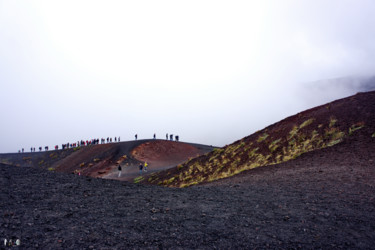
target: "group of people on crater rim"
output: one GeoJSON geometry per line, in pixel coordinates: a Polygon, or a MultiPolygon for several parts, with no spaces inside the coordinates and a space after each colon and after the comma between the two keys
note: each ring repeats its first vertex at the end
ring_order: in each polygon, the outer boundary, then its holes
{"type": "MultiPolygon", "coordinates": [[[[120,142],[120,137],[114,137],[114,140],[112,140],[112,137],[106,137],[108,138],[94,139],[89,140],[83,141],[85,140],[78,141],[75,143],[69,143],[63,144],[61,145],[61,149],[66,149],[80,147],[82,146],[95,145],[100,143],[103,144],[115,142],[120,142]]],[[[177,135],[173,136],[173,134],[168,135],[168,132],[166,135],[166,140],[174,141],[179,141],[179,136],[177,135]]],[[[36,148],[31,146],[30,151],[31,152],[36,152],[36,148]]],[[[23,147],[22,149],[17,152],[19,153],[24,153],[25,151],[23,147]]],[[[55,144],[55,150],[59,150],[59,146],[55,144]]],[[[139,139],[138,138],[138,134],[135,134],[135,140],[139,139]]],[[[50,147],[46,146],[44,148],[47,152],[49,148],[50,147]]],[[[156,139],[156,133],[153,134],[153,139],[156,139]]],[[[41,152],[43,147],[39,147],[39,152],[41,152]]]]}
{"type": "MultiPolygon", "coordinates": [[[[173,134],[168,135],[168,132],[166,135],[166,140],[170,140],[171,141],[176,140],[174,141],[179,141],[179,137],[178,135],[174,136],[173,135],[173,134]]],[[[135,140],[138,140],[138,134],[135,134],[135,140]]],[[[155,141],[156,137],[156,133],[153,134],[153,138],[155,141]]]]}
{"type": "MultiPolygon", "coordinates": [[[[85,140],[78,141],[75,143],[69,143],[63,144],[61,145],[61,149],[66,149],[79,147],[83,146],[94,145],[100,144],[98,143],[101,142],[101,144],[110,143],[112,143],[112,139],[111,137],[107,137],[107,139],[103,138],[100,139],[102,140],[97,139],[93,139],[84,141],[85,140]]],[[[120,137],[114,137],[114,142],[120,142],[120,137]]],[[[36,152],[36,148],[35,147],[31,147],[30,150],[30,152],[36,152]]],[[[25,151],[23,147],[22,149],[17,152],[19,153],[24,153],[25,151]]],[[[50,147],[46,146],[44,147],[45,151],[48,151],[50,149],[48,148],[50,147]]],[[[59,150],[59,146],[57,145],[54,146],[55,150],[59,150]]],[[[42,150],[42,147],[39,147],[39,152],[43,151],[42,150]]]]}
{"type": "MultiPolygon", "coordinates": [[[[170,139],[168,140],[173,141],[173,134],[170,134],[168,139],[168,132],[166,135],[166,140],[170,139]]],[[[179,141],[179,135],[175,135],[175,137],[174,135],[175,141],[179,141]]]]}

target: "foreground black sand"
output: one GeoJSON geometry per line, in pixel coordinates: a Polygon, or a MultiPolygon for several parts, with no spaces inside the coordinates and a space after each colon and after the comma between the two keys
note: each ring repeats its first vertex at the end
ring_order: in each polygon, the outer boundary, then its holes
{"type": "Polygon", "coordinates": [[[222,183],[214,183],[210,186],[203,186],[181,189],[174,189],[151,186],[144,186],[111,180],[98,179],[68,174],[50,172],[33,168],[17,167],[2,165],[0,169],[0,236],[2,240],[6,238],[21,239],[21,248],[63,249],[79,249],[148,248],[152,249],[171,248],[195,248],[206,249],[219,248],[223,249],[234,248],[373,248],[375,243],[375,196],[373,150],[368,150],[363,153],[363,149],[375,145],[369,140],[367,145],[364,141],[346,143],[321,151],[309,153],[281,166],[259,168],[250,173],[222,183]],[[353,144],[358,151],[353,150],[353,144]]]}

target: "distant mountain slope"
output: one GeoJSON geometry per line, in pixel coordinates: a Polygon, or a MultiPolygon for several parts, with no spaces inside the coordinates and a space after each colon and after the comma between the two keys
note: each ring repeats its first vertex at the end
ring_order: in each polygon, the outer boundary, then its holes
{"type": "Polygon", "coordinates": [[[278,164],[298,157],[303,153],[332,146],[340,143],[349,137],[354,137],[360,134],[375,140],[375,91],[362,93],[307,110],[285,119],[238,141],[200,157],[191,160],[172,169],[154,174],[145,181],[154,184],[175,187],[184,187],[200,183],[209,182],[235,175],[243,171],[261,166],[278,164]]]}

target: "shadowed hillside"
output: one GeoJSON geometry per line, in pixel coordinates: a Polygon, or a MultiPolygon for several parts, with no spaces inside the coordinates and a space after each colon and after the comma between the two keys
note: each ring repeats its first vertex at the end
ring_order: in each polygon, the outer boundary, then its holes
{"type": "Polygon", "coordinates": [[[247,170],[262,166],[279,164],[296,158],[304,153],[333,146],[360,134],[375,141],[375,92],[366,92],[342,99],[305,111],[285,119],[238,141],[200,157],[191,160],[172,169],[151,175],[146,181],[149,183],[173,187],[184,187],[201,183],[205,183],[232,176],[247,170]]]}

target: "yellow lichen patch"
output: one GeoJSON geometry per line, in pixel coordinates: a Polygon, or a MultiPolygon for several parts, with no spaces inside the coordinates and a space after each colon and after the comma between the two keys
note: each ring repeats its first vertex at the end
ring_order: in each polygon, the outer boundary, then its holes
{"type": "Polygon", "coordinates": [[[312,117],[311,119],[309,119],[302,123],[299,127],[299,129],[301,129],[311,124],[314,120],[312,117]]]}
{"type": "Polygon", "coordinates": [[[311,140],[314,141],[319,135],[319,133],[315,130],[313,130],[311,134],[311,140]]]}
{"type": "Polygon", "coordinates": [[[294,128],[289,132],[289,139],[288,137],[289,140],[293,138],[298,133],[299,129],[297,126],[292,127],[294,128]]]}
{"type": "Polygon", "coordinates": [[[49,155],[51,159],[52,157],[54,159],[58,157],[56,153],[52,153],[49,155]]]}
{"type": "Polygon", "coordinates": [[[338,120],[332,117],[330,119],[329,127],[332,128],[336,123],[337,121],[338,120]]]}
{"type": "Polygon", "coordinates": [[[167,182],[167,185],[171,184],[175,179],[175,177],[170,178],[167,182]]]}
{"type": "Polygon", "coordinates": [[[364,123],[362,122],[358,123],[357,123],[353,125],[349,128],[349,135],[351,135],[356,131],[363,128],[364,127],[364,123]]]}
{"type": "Polygon", "coordinates": [[[134,183],[138,183],[144,180],[144,177],[142,176],[140,176],[134,179],[134,183]]]}
{"type": "Polygon", "coordinates": [[[252,157],[256,154],[256,151],[260,148],[256,147],[258,148],[255,148],[251,151],[250,151],[248,155],[250,159],[252,157]]]}
{"type": "Polygon", "coordinates": [[[259,143],[265,140],[269,135],[266,133],[262,134],[262,135],[258,137],[257,142],[259,143]]]}
{"type": "Polygon", "coordinates": [[[333,140],[327,143],[328,148],[329,147],[337,144],[341,142],[343,140],[341,139],[335,139],[337,140],[333,140]]]}
{"type": "Polygon", "coordinates": [[[331,128],[326,130],[325,135],[326,138],[330,138],[331,140],[335,140],[342,139],[345,135],[345,133],[336,128],[331,128]]]}
{"type": "Polygon", "coordinates": [[[278,139],[274,141],[269,145],[269,149],[272,153],[273,152],[279,147],[278,143],[282,140],[280,139],[278,139]]]}
{"type": "Polygon", "coordinates": [[[276,158],[276,163],[280,163],[282,160],[282,155],[277,155],[276,158]]]}

